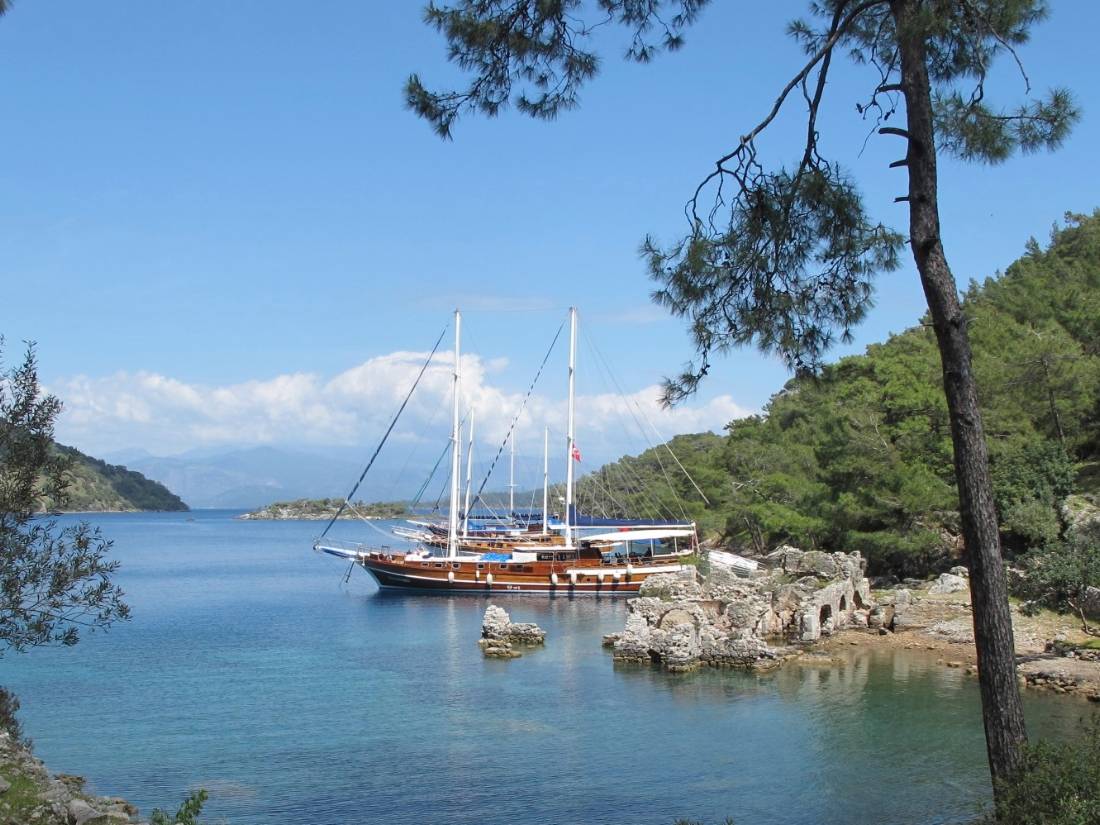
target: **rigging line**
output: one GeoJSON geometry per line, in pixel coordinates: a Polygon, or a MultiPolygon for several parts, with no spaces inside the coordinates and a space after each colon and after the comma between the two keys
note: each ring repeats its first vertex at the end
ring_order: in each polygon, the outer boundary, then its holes
{"type": "MultiPolygon", "coordinates": [[[[614,375],[606,358],[590,337],[586,335],[586,341],[597,356],[597,363],[601,365],[621,397],[645,442],[654,450],[654,455],[681,515],[686,520],[690,520],[683,505],[682,499],[673,484],[660,458],[659,449],[650,440],[638,418],[630,408],[630,401],[626,396],[614,375]]],[[[710,503],[683,466],[673,454],[677,464],[706,502],[710,503]]],[[[634,405],[643,418],[660,440],[660,436],[652,422],[646,416],[635,399],[634,405]]],[[[676,516],[668,508],[664,508],[669,515],[676,516]]],[[[666,441],[665,445],[671,454],[666,441]]]]}
{"type": "MultiPolygon", "coordinates": [[[[432,513],[437,512],[444,493],[447,490],[452,474],[449,467],[448,473],[437,497],[434,503],[432,513]]],[[[464,416],[460,421],[459,427],[460,431],[466,422],[466,418],[464,416]]],[[[453,450],[453,445],[449,438],[448,443],[453,450]]],[[[446,455],[447,451],[446,449],[444,455],[446,455]]],[[[427,483],[430,483],[430,479],[427,483]]]]}
{"type": "MultiPolygon", "coordinates": [[[[416,443],[408,453],[404,463],[393,482],[390,486],[388,496],[392,501],[396,490],[403,480],[411,462],[416,455],[420,447],[420,443],[416,443]]],[[[438,405],[429,421],[423,428],[424,432],[429,432],[433,430],[438,419],[445,408],[445,405],[438,405]]]]}
{"type": "Polygon", "coordinates": [[[481,499],[481,495],[492,474],[499,459],[512,434],[520,416],[525,409],[528,401],[556,344],[565,325],[565,321],[563,320],[552,341],[525,395],[518,411],[512,420],[506,435],[484,478],[479,487],[475,499],[481,499]]]}
{"type": "MultiPolygon", "coordinates": [[[[663,446],[664,446],[686,477],[702,498],[707,505],[711,507],[711,502],[671,449],[667,440],[663,446]]],[[[651,422],[647,419],[645,419],[648,424],[653,429],[655,434],[659,437],[659,433],[651,422]]],[[[639,411],[645,418],[644,413],[639,407],[639,411]]]]}
{"type": "MultiPolygon", "coordinates": [[[[663,462],[660,456],[660,447],[655,445],[646,438],[647,444],[648,442],[653,453],[654,457],[669,488],[672,491],[674,499],[685,521],[691,521],[685,509],[676,489],[671,480],[663,462]]],[[[639,413],[644,416],[639,404],[635,400],[635,405],[638,409],[639,413]]],[[[660,434],[656,432],[655,427],[654,427],[654,431],[658,439],[660,438],[660,434]]],[[[688,480],[694,484],[693,480],[692,480],[689,475],[688,480]]],[[[703,495],[704,500],[709,504],[709,503],[703,495]]],[[[647,420],[651,427],[653,427],[653,425],[647,420]]],[[[667,449],[667,442],[664,443],[667,449]]],[[[680,465],[682,470],[684,468],[680,465]]],[[[701,491],[698,492],[702,495],[701,491]]],[[[696,487],[697,491],[698,487],[696,487]]]]}
{"type": "Polygon", "coordinates": [[[323,538],[331,528],[357,491],[383,447],[411,397],[435,355],[449,327],[449,323],[441,333],[427,359],[421,368],[417,377],[367,464],[360,477],[346,497],[338,510],[326,526],[320,537],[323,538]]]}
{"type": "Polygon", "coordinates": [[[432,513],[438,512],[443,495],[450,483],[451,477],[454,473],[449,469],[446,477],[438,495],[434,503],[432,513]]]}
{"type": "Polygon", "coordinates": [[[631,478],[634,483],[634,494],[645,498],[652,509],[651,511],[656,518],[675,521],[676,517],[674,513],[660,501],[659,497],[647,486],[633,467],[632,462],[627,460],[631,457],[625,457],[616,463],[623,478],[627,483],[627,492],[631,491],[629,485],[631,478]]]}
{"type": "MultiPolygon", "coordinates": [[[[663,445],[672,457],[682,472],[702,498],[709,507],[711,503],[699,486],[672,450],[667,441],[663,441],[663,445]]],[[[612,381],[615,385],[624,401],[627,400],[622,390],[610,369],[610,365],[607,362],[606,358],[592,340],[586,335],[589,343],[596,352],[598,359],[602,362],[612,381]]],[[[645,413],[636,399],[634,405],[642,419],[647,424],[659,441],[661,438],[659,432],[645,413]]],[[[678,500],[682,513],[684,509],[682,505],[679,501],[679,496],[668,478],[666,473],[666,480],[678,500]]],[[[642,429],[643,436],[652,448],[654,446],[642,429]]],[[[641,423],[631,411],[632,417],[642,430],[641,423]]],[[[663,472],[663,464],[657,456],[658,463],[661,465],[663,472]]],[[[687,516],[686,511],[684,513],[685,519],[687,516]]]]}
{"type": "MultiPolygon", "coordinates": [[[[627,511],[623,504],[616,499],[609,485],[609,472],[605,472],[601,469],[589,474],[588,477],[593,479],[592,487],[598,489],[601,483],[608,498],[617,510],[620,518],[628,518],[627,511]]],[[[593,499],[605,517],[609,517],[607,509],[593,496],[593,499]]]]}
{"type": "MultiPolygon", "coordinates": [[[[659,498],[646,485],[632,467],[628,467],[624,461],[620,460],[619,465],[620,473],[625,480],[627,472],[631,474],[636,485],[632,491],[627,484],[626,490],[627,494],[639,495],[649,500],[647,505],[653,508],[652,513],[655,518],[675,520],[676,516],[669,508],[662,504],[659,498]]],[[[591,337],[585,334],[584,339],[597,365],[603,372],[605,378],[616,390],[630,413],[629,402],[614,376],[606,359],[596,346],[591,337]]],[[[643,439],[647,440],[639,422],[635,419],[635,423],[643,439]]],[[[627,424],[626,419],[616,410],[617,415],[625,429],[627,424]]]]}
{"type": "Polygon", "coordinates": [[[435,464],[431,472],[419,489],[411,501],[411,507],[418,506],[424,493],[425,493],[442,461],[448,454],[453,447],[449,439],[435,464]]]}

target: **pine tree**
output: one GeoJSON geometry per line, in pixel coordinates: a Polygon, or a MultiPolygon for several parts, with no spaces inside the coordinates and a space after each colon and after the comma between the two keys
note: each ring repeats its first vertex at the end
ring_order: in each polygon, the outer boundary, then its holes
{"type": "MultiPolygon", "coordinates": [[[[837,336],[845,339],[869,309],[873,276],[898,266],[901,247],[908,243],[920,275],[940,353],[971,588],[984,721],[991,772],[998,788],[1019,769],[1026,733],[1015,669],[1011,623],[986,446],[972,367],[967,325],[939,234],[937,153],[993,164],[1015,153],[1058,147],[1078,115],[1069,92],[1058,88],[1042,99],[1030,98],[1030,85],[1016,51],[1048,11],[1044,0],[811,0],[811,19],[794,21],[788,31],[804,45],[807,59],[778,95],[773,107],[704,177],[688,202],[689,232],[668,249],[647,238],[642,248],[658,286],[655,299],[689,324],[699,359],[665,387],[669,403],[692,393],[708,371],[710,356],[747,343],[780,355],[795,371],[813,371],[837,336]],[[908,238],[870,220],[855,183],[839,164],[821,156],[817,120],[833,58],[840,55],[867,67],[873,82],[858,111],[875,122],[880,135],[904,140],[905,155],[890,166],[907,171],[908,238]],[[806,105],[806,135],[803,153],[788,167],[765,167],[757,142],[792,97],[806,105]],[[1017,62],[1029,98],[1015,109],[996,110],[986,102],[986,83],[993,61],[1006,55],[1017,62]],[[905,126],[886,125],[896,114],[905,126]]],[[[452,6],[428,5],[424,18],[447,38],[450,59],[473,77],[464,89],[433,93],[413,74],[406,85],[407,105],[447,138],[457,117],[467,110],[494,116],[511,101],[527,115],[547,119],[578,105],[578,89],[598,72],[598,55],[588,47],[597,27],[614,20],[633,35],[627,56],[642,63],[683,44],[683,31],[697,19],[707,0],[457,0],[452,6]]]]}

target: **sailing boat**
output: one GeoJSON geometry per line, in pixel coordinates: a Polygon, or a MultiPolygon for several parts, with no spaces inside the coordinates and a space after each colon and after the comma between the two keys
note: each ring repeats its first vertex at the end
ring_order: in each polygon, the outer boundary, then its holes
{"type": "Polygon", "coordinates": [[[352,561],[367,570],[382,588],[421,591],[479,592],[580,593],[612,594],[637,592],[642,582],[651,575],[683,570],[683,557],[699,549],[695,524],[670,525],[604,524],[597,533],[583,533],[574,503],[574,464],[578,455],[575,439],[575,381],[577,312],[571,307],[567,432],[567,473],[565,489],[565,518],[561,524],[550,525],[547,504],[548,459],[544,455],[544,502],[542,532],[535,541],[523,536],[509,536],[500,541],[486,536],[461,536],[459,523],[460,423],[459,395],[460,383],[461,314],[455,310],[451,479],[446,541],[422,541],[416,549],[404,552],[318,538],[313,549],[352,561]],[[636,541],[649,546],[645,552],[633,552],[636,541]],[[653,549],[657,542],[673,543],[670,549],[653,549]]]}

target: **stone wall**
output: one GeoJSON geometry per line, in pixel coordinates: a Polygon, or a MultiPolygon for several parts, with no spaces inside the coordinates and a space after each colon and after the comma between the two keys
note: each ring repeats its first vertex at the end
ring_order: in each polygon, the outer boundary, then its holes
{"type": "Polygon", "coordinates": [[[628,603],[629,614],[623,632],[605,638],[617,661],[654,662],[671,671],[689,670],[701,665],[771,667],[792,653],[787,645],[813,642],[845,626],[867,627],[872,605],[869,583],[864,577],[865,562],[859,554],[805,552],[785,546],[764,558],[765,568],[752,578],[739,577],[725,568],[714,569],[704,580],[692,568],[682,573],[652,576],[643,583],[639,596],[628,603]]]}

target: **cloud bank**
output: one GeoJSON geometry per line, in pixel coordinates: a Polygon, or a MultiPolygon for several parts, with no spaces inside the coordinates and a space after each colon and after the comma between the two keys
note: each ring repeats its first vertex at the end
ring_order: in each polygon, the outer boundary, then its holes
{"type": "MultiPolygon", "coordinates": [[[[387,427],[428,355],[424,352],[400,351],[378,356],[329,378],[313,373],[294,373],[222,386],[193,384],[150,372],[120,372],[104,377],[73,376],[58,381],[47,388],[65,402],[58,426],[58,439],[96,455],[136,447],[162,456],[200,447],[260,445],[361,445],[375,443],[387,427]]],[[[727,395],[665,411],[659,404],[660,387],[650,386],[622,395],[615,391],[577,395],[578,442],[599,457],[643,450],[648,443],[684,432],[719,431],[730,421],[751,412],[727,395]]],[[[526,392],[505,389],[494,380],[507,364],[506,359],[484,359],[475,353],[462,356],[463,409],[473,409],[478,442],[500,443],[526,392]]],[[[391,438],[397,441],[443,443],[449,434],[453,355],[436,354],[391,438]]],[[[549,393],[564,382],[545,372],[519,421],[520,436],[531,443],[528,452],[538,452],[544,424],[557,437],[565,431],[566,407],[564,396],[549,393]]]]}

